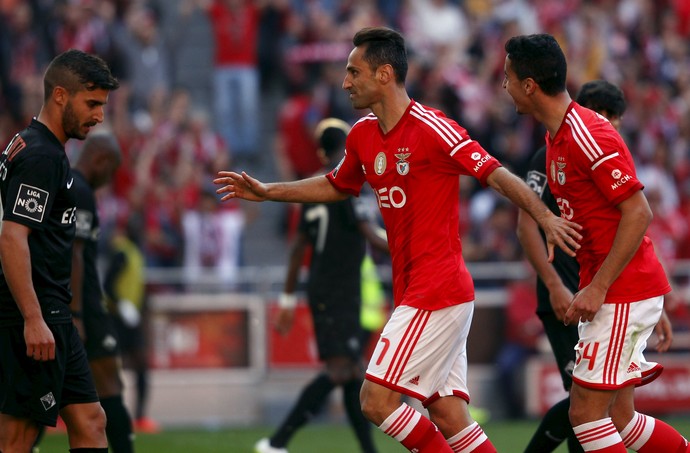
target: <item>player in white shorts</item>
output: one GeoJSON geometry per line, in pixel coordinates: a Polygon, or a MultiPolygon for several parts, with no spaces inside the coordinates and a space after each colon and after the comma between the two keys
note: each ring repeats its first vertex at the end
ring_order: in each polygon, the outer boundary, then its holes
{"type": "Polygon", "coordinates": [[[548,34],[513,36],[506,42],[503,87],[513,99],[517,112],[531,115],[545,126],[547,182],[563,217],[582,225],[583,238],[576,256],[580,270],[579,290],[574,296],[564,317],[565,324],[579,322],[579,342],[570,398],[569,418],[576,436],[585,452],[624,453],[630,448],[641,453],[685,453],[690,451],[687,440],[671,426],[657,419],[635,411],[634,386],[648,382],[661,371],[661,366],[644,362],[643,349],[654,326],[660,318],[664,295],[672,290],[646,231],[653,214],[637,177],[633,158],[623,139],[605,117],[574,102],[566,90],[567,66],[565,56],[556,39],[548,34]]]}
{"type": "Polygon", "coordinates": [[[474,303],[465,303],[434,311],[423,310],[407,306],[397,307],[386,325],[368,366],[365,377],[369,380],[419,400],[426,406],[440,397],[453,395],[461,397],[469,403],[470,398],[467,386],[467,362],[466,345],[474,308],[474,303]]]}
{"type": "Polygon", "coordinates": [[[364,182],[368,183],[375,193],[387,233],[391,257],[395,312],[387,327],[360,393],[361,408],[366,417],[410,451],[421,453],[493,453],[497,451],[470,415],[467,404],[465,344],[475,297],[473,281],[462,257],[462,246],[458,229],[460,213],[459,207],[460,175],[472,176],[484,186],[489,186],[529,212],[546,231],[551,256],[556,245],[573,255],[580,239],[579,225],[553,215],[525,183],[506,169],[478,143],[470,138],[466,130],[439,110],[414,102],[406,92],[407,55],[404,38],[395,30],[375,27],[362,29],[355,34],[343,84],[355,109],[372,109],[353,126],[347,138],[345,158],[327,176],[291,182],[265,184],[245,174],[221,171],[214,183],[225,185],[217,191],[227,200],[236,197],[256,201],[328,202],[359,194],[364,182]],[[428,409],[428,418],[401,401],[401,393],[420,394],[428,409]]]}
{"type": "Polygon", "coordinates": [[[583,387],[608,390],[621,388],[633,384],[637,385],[649,383],[661,374],[664,367],[657,363],[646,361],[643,353],[649,338],[661,316],[663,305],[663,295],[637,302],[618,304],[604,304],[591,322],[583,322],[579,324],[579,342],[576,348],[576,363],[573,374],[573,380],[583,387]]]}

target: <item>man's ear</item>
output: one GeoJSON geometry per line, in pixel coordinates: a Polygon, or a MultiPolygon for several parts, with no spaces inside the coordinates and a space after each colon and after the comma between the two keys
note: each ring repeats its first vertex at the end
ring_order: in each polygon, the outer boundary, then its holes
{"type": "Polygon", "coordinates": [[[59,105],[65,105],[67,102],[68,97],[68,93],[66,89],[65,88],[60,86],[56,86],[53,90],[52,97],[55,102],[59,105]]]}
{"type": "Polygon", "coordinates": [[[526,95],[530,95],[532,94],[537,90],[538,86],[536,82],[532,78],[528,77],[528,78],[524,79],[521,83],[523,90],[526,95]]]}
{"type": "Polygon", "coordinates": [[[380,82],[384,84],[388,83],[394,79],[394,72],[392,66],[389,64],[385,64],[377,68],[377,78],[380,82]]]}

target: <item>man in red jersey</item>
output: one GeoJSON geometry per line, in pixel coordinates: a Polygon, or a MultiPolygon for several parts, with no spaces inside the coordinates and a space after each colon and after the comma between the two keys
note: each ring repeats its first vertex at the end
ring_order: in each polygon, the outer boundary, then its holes
{"type": "Polygon", "coordinates": [[[573,256],[580,238],[579,225],[553,215],[524,182],[504,168],[457,124],[438,110],[421,105],[410,99],[405,88],[407,59],[403,37],[394,30],[378,28],[364,28],[355,34],[343,84],[355,108],[373,110],[354,125],[347,139],[345,157],[329,174],[292,182],[265,184],[244,173],[220,172],[214,183],[224,185],[219,190],[225,200],[237,197],[253,201],[329,202],[359,194],[362,185],[367,181],[376,194],[387,232],[392,262],[395,309],[383,331],[369,364],[360,397],[363,412],[368,419],[411,451],[422,453],[462,452],[496,452],[495,448],[468,412],[466,343],[473,312],[474,291],[472,279],[463,261],[459,233],[459,175],[470,175],[504,195],[531,214],[546,231],[551,255],[556,244],[573,256]],[[428,410],[431,420],[401,401],[403,394],[419,399],[428,410]]]}
{"type": "Polygon", "coordinates": [[[504,88],[512,98],[519,113],[529,114],[546,126],[546,169],[548,185],[557,201],[562,217],[582,224],[584,236],[577,257],[580,268],[580,290],[574,296],[564,318],[566,324],[579,321],[579,341],[577,346],[569,415],[576,436],[586,452],[627,452],[626,447],[639,452],[689,452],[688,443],[675,429],[660,421],[636,412],[634,406],[634,386],[645,384],[656,378],[663,368],[658,364],[646,361],[643,354],[648,339],[662,313],[664,295],[670,291],[669,283],[651,242],[645,235],[652,214],[636,175],[632,157],[622,138],[606,118],[572,101],[566,90],[567,63],[560,47],[551,35],[514,36],[505,45],[506,52],[504,88]]]}

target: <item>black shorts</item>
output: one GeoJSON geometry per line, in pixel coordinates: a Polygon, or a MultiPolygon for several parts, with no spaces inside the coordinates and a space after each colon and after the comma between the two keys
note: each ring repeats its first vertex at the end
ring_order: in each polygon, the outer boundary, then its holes
{"type": "Polygon", "coordinates": [[[130,327],[124,324],[124,323],[120,318],[113,316],[113,322],[117,335],[119,347],[120,351],[125,354],[130,354],[140,350],[146,347],[145,335],[143,321],[143,318],[136,327],[130,327]]]}
{"type": "Polygon", "coordinates": [[[358,361],[361,357],[363,348],[362,344],[364,336],[360,321],[359,309],[355,313],[352,309],[342,310],[316,310],[311,306],[314,329],[319,353],[319,357],[322,361],[334,357],[339,357],[346,356],[358,361]]]}
{"type": "Polygon", "coordinates": [[[553,313],[537,313],[543,324],[545,332],[554,354],[563,383],[565,391],[568,391],[572,384],[572,374],[576,358],[575,347],[579,340],[577,324],[565,326],[562,321],[559,321],[553,313]]]}
{"type": "Polygon", "coordinates": [[[28,418],[42,425],[55,426],[60,409],[71,404],[99,402],[83,344],[74,325],[70,323],[48,325],[55,338],[56,348],[56,359],[49,361],[37,361],[26,355],[26,345],[23,333],[23,325],[0,327],[0,342],[3,352],[0,356],[0,412],[17,417],[28,418]]]}
{"type": "Polygon", "coordinates": [[[117,334],[112,317],[100,303],[85,303],[83,310],[83,322],[86,334],[85,348],[89,360],[93,360],[104,357],[113,357],[119,354],[117,334]]]}

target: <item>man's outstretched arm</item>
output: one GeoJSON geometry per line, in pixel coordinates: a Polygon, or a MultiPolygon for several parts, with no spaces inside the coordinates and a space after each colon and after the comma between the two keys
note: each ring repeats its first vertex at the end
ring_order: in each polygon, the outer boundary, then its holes
{"type": "Polygon", "coordinates": [[[304,203],[319,203],[339,201],[347,198],[349,194],[338,191],[325,176],[317,176],[296,181],[268,183],[264,183],[250,176],[244,172],[240,174],[229,171],[220,171],[217,178],[213,180],[214,184],[223,186],[217,190],[217,194],[224,194],[221,200],[225,201],[234,198],[244,199],[250,201],[274,201],[304,203]]]}

